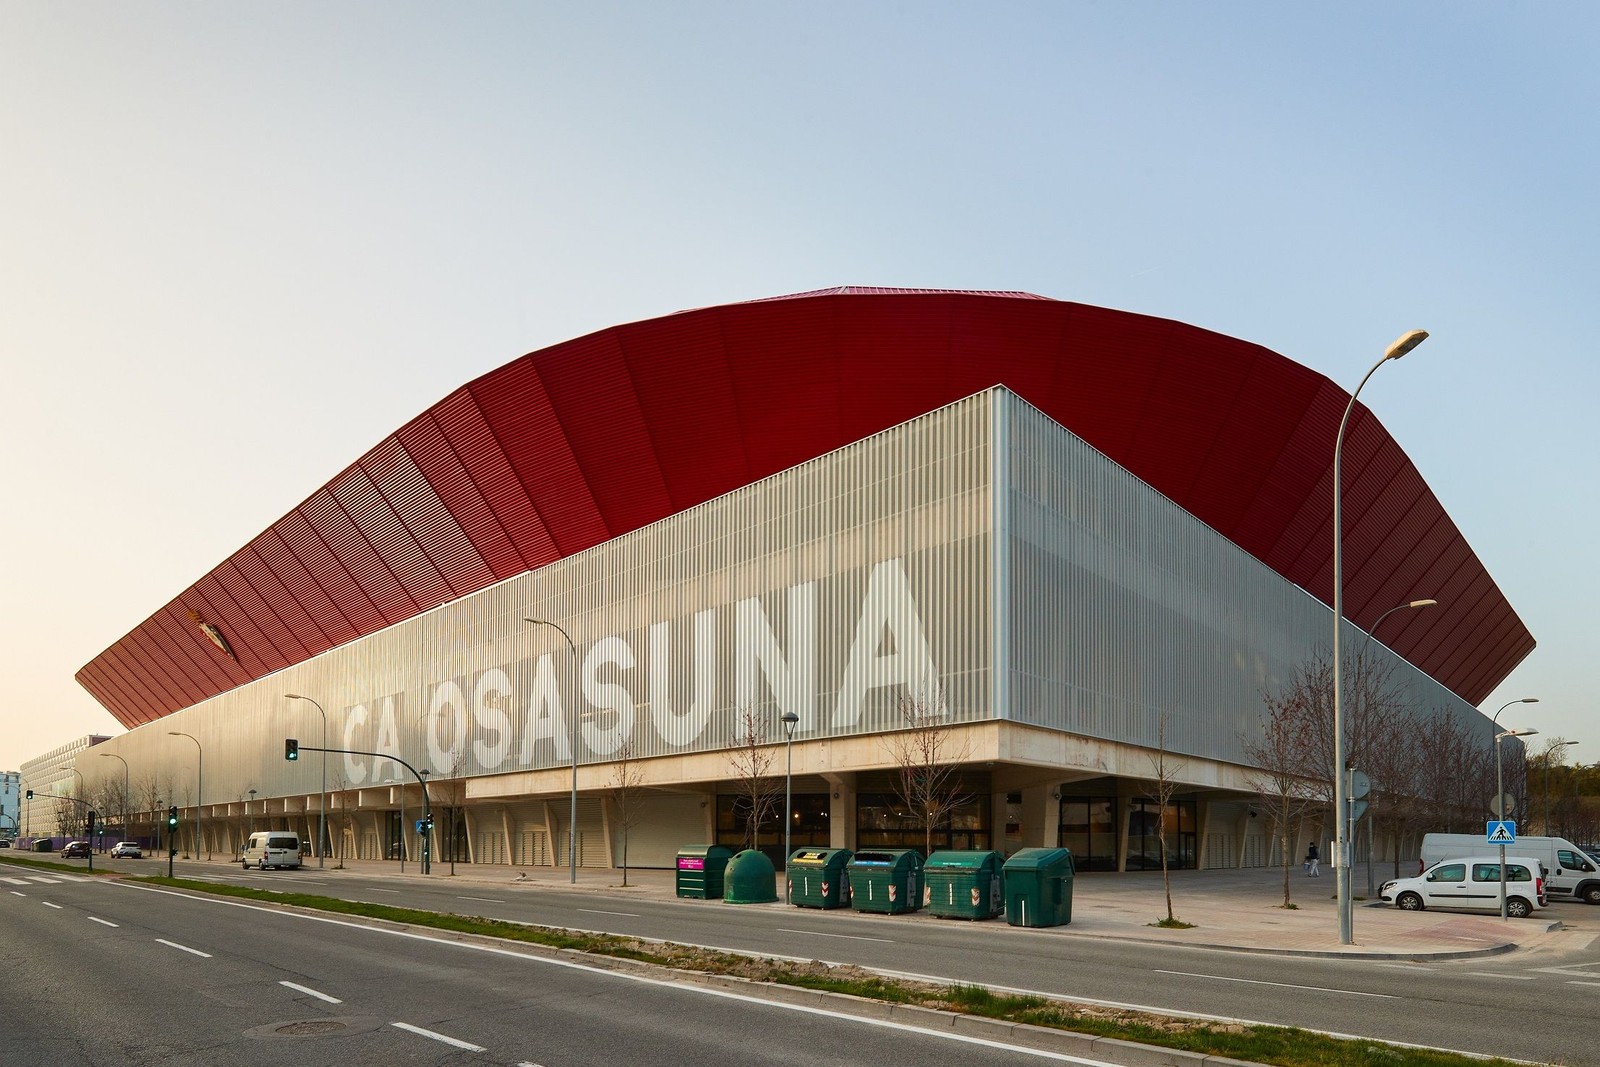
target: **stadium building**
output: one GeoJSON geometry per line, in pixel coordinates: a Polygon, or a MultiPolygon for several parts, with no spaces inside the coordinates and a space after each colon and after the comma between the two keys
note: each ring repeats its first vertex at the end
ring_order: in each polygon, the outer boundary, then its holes
{"type": "MultiPolygon", "coordinates": [[[[894,795],[891,741],[911,707],[947,720],[968,798],[935,833],[935,847],[1002,849],[1067,844],[1083,869],[1132,869],[1156,863],[1154,828],[1164,820],[1180,866],[1232,867],[1270,862],[1270,842],[1251,813],[1245,740],[1260,733],[1264,695],[1331,641],[1331,446],[1349,394],[1319,374],[1258,346],[1171,321],[1020,294],[843,288],[684,312],[616,327],[533,353],[467,383],[395,432],[82,668],[77,679],[130,730],[96,747],[124,759],[135,796],[172,796],[211,853],[232,854],[250,829],[291,828],[314,840],[325,788],[330,855],[417,857],[422,771],[434,813],[433,855],[489,864],[619,866],[625,822],[632,866],[668,866],[685,843],[740,843],[734,755],[753,726],[779,777],[792,757],[793,805],[764,829],[762,845],[780,847],[786,819],[795,845],[921,846],[894,795]],[[1146,789],[1158,750],[1178,764],[1179,792],[1162,811],[1146,789]],[[644,802],[625,819],[615,803],[619,774],[642,778],[644,802]],[[301,759],[285,760],[285,737],[300,740],[301,759]]],[[[1406,701],[1489,732],[1476,707],[1533,647],[1531,636],[1400,447],[1359,404],[1344,441],[1345,611],[1352,641],[1391,607],[1425,596],[1440,606],[1393,615],[1367,647],[1387,662],[1406,701]]],[[[85,776],[108,779],[125,769],[94,759],[85,776]]]]}

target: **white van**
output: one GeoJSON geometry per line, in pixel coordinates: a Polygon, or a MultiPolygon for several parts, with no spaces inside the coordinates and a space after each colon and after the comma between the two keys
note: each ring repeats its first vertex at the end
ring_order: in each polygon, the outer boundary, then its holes
{"type": "Polygon", "coordinates": [[[301,864],[300,840],[297,833],[288,831],[263,831],[252,834],[242,856],[242,868],[247,869],[254,864],[261,870],[269,868],[299,868],[301,864]]]}
{"type": "MultiPolygon", "coordinates": [[[[1520,836],[1506,848],[1520,856],[1528,856],[1538,859],[1544,868],[1548,893],[1552,900],[1575,900],[1600,905],[1600,865],[1577,846],[1562,837],[1520,836]]],[[[1429,833],[1423,837],[1420,870],[1446,859],[1478,855],[1495,850],[1486,843],[1486,835],[1429,833]]]]}
{"type": "MultiPolygon", "coordinates": [[[[1500,912],[1500,862],[1498,856],[1476,856],[1449,859],[1436,863],[1417,877],[1387,881],[1381,888],[1380,896],[1400,909],[1418,911],[1436,907],[1500,912]]],[[[1549,905],[1542,866],[1536,858],[1518,856],[1506,858],[1506,915],[1521,918],[1549,905]]]]}

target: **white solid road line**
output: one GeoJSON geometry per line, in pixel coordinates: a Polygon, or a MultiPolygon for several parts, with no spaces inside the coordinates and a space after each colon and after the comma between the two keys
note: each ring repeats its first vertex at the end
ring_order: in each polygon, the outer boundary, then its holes
{"type": "Polygon", "coordinates": [[[398,894],[402,891],[397,890],[380,888],[370,888],[365,891],[388,893],[398,894]]]}
{"type": "Polygon", "coordinates": [[[46,906],[58,910],[64,910],[62,906],[48,901],[40,901],[46,906]]]}
{"type": "Polygon", "coordinates": [[[1494,972],[1466,972],[1472,976],[1506,979],[1509,980],[1525,980],[1527,981],[1536,980],[1536,976],[1532,975],[1517,975],[1494,972]]]}
{"type": "Polygon", "coordinates": [[[474,896],[458,896],[457,899],[462,899],[486,902],[504,903],[504,899],[492,898],[486,898],[474,896]]]}
{"type": "Polygon", "coordinates": [[[786,932],[806,935],[868,941],[883,943],[897,943],[890,939],[852,935],[838,934],[794,929],[778,928],[777,932],[786,932]]]}
{"type": "Polygon", "coordinates": [[[212,958],[211,954],[174,942],[160,938],[155,938],[157,942],[182,951],[206,958],[212,958]]]}
{"type": "Polygon", "coordinates": [[[636,913],[627,913],[589,909],[575,909],[581,913],[601,914],[622,917],[641,917],[636,913]]]}
{"type": "Polygon", "coordinates": [[[109,927],[115,928],[119,928],[119,924],[118,924],[93,916],[86,917],[91,921],[96,922],[109,927]]]}
{"type": "Polygon", "coordinates": [[[1596,987],[1600,987],[1600,982],[1592,981],[1570,980],[1565,984],[1573,984],[1583,986],[1596,987]]]}
{"type": "Polygon", "coordinates": [[[1156,970],[1152,973],[1198,978],[1219,981],[1297,989],[1385,999],[1404,999],[1392,995],[1325,987],[1273,982],[1197,973],[1162,970],[1156,970]]]}
{"type": "Polygon", "coordinates": [[[485,1052],[486,1048],[403,1022],[391,1022],[392,1026],[471,1052],[485,1052]]]}
{"type": "Polygon", "coordinates": [[[280,981],[279,984],[289,988],[312,996],[328,1003],[338,1004],[343,1002],[339,999],[303,985],[288,981],[280,981]]]}

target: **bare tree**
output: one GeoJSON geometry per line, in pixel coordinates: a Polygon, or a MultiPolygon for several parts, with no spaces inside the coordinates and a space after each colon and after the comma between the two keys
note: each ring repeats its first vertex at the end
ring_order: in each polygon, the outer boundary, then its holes
{"type": "Polygon", "coordinates": [[[782,780],[770,772],[775,758],[773,747],[767,741],[765,720],[751,706],[736,709],[735,732],[730,744],[729,759],[737,786],[736,810],[744,819],[744,848],[749,849],[757,848],[761,824],[775,815],[782,790],[782,780]]]}
{"type": "Polygon", "coordinates": [[[444,838],[447,843],[448,860],[452,877],[456,873],[455,866],[457,859],[460,821],[464,814],[465,794],[465,775],[466,763],[463,749],[455,748],[450,751],[449,766],[441,778],[430,781],[430,804],[442,799],[445,812],[444,838]],[[441,787],[444,794],[440,798],[441,787]]]}
{"type": "Polygon", "coordinates": [[[642,793],[643,769],[634,758],[631,744],[625,742],[613,758],[610,785],[610,798],[612,802],[616,825],[622,835],[622,853],[623,887],[629,887],[628,844],[630,831],[642,817],[642,793]]]}
{"type": "Polygon", "coordinates": [[[1247,781],[1257,793],[1279,847],[1284,909],[1292,907],[1290,870],[1293,857],[1293,834],[1310,809],[1319,803],[1304,773],[1304,765],[1311,729],[1307,714],[1308,694],[1293,679],[1279,691],[1263,695],[1265,705],[1262,736],[1243,741],[1244,754],[1254,769],[1247,774],[1247,781]]]}
{"type": "Polygon", "coordinates": [[[1167,715],[1163,713],[1158,722],[1156,754],[1149,756],[1153,775],[1144,794],[1156,803],[1158,810],[1156,828],[1167,912],[1163,925],[1172,926],[1179,924],[1173,910],[1167,847],[1166,818],[1168,808],[1177,790],[1179,783],[1176,777],[1186,764],[1174,761],[1166,746],[1167,715]]]}
{"type": "MultiPolygon", "coordinates": [[[[140,813],[148,815],[148,824],[151,828],[152,845],[160,844],[160,829],[163,825],[161,809],[169,804],[173,793],[170,778],[164,779],[152,772],[133,782],[134,802],[140,813]]],[[[172,843],[166,842],[168,848],[172,843]]]]}
{"type": "Polygon", "coordinates": [[[58,798],[55,802],[53,810],[53,819],[55,826],[55,834],[70,840],[78,836],[75,831],[79,822],[78,814],[82,809],[74,800],[65,798],[58,798]]]}
{"type": "Polygon", "coordinates": [[[969,802],[971,798],[963,793],[959,766],[970,756],[970,743],[958,743],[956,729],[941,698],[924,693],[918,696],[902,695],[897,706],[902,728],[886,736],[883,742],[897,766],[896,793],[915,823],[924,832],[924,856],[931,855],[934,829],[943,826],[951,814],[969,802]]]}

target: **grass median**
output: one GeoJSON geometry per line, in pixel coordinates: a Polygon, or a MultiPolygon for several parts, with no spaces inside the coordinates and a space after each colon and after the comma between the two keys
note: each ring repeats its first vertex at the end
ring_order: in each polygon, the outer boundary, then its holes
{"type": "Polygon", "coordinates": [[[996,992],[974,984],[946,986],[886,978],[856,967],[777,960],[615,935],[584,933],[480,917],[178,878],[138,877],[129,880],[196,892],[623,959],[663,967],[830,992],[879,1001],[961,1013],[1281,1067],[1511,1067],[1512,1061],[1390,1045],[1378,1041],[1335,1038],[1294,1028],[1223,1023],[996,992]]]}

